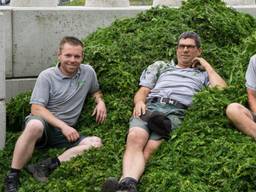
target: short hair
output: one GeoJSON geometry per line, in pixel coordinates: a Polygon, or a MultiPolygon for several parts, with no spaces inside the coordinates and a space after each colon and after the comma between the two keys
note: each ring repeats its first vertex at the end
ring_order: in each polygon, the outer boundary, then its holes
{"type": "Polygon", "coordinates": [[[71,36],[65,36],[65,38],[64,36],[60,42],[59,46],[59,50],[60,54],[63,48],[64,44],[68,43],[68,44],[76,46],[81,46],[82,48],[84,47],[83,42],[78,39],[78,38],[71,36]]]}
{"type": "Polygon", "coordinates": [[[184,32],[179,36],[178,41],[178,45],[181,39],[185,39],[189,38],[194,40],[197,48],[200,48],[201,46],[201,41],[200,37],[197,33],[193,32],[184,32]]]}

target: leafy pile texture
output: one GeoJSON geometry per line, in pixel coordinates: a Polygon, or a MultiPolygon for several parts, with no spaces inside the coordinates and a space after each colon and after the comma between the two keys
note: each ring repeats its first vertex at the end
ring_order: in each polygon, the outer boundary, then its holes
{"type": "MultiPolygon", "coordinates": [[[[86,103],[86,107],[79,120],[77,127],[84,135],[96,135],[102,138],[104,146],[98,150],[92,150],[64,164],[51,175],[48,183],[44,184],[37,182],[24,171],[21,175],[22,184],[21,191],[82,191],[89,192],[100,191],[101,186],[105,179],[111,176],[121,177],[122,158],[125,147],[125,136],[127,132],[129,120],[133,106],[133,97],[138,87],[138,80],[143,69],[155,61],[175,59],[175,50],[177,37],[184,31],[194,31],[200,34],[203,47],[203,57],[208,60],[227,82],[230,86],[223,91],[213,90],[207,88],[195,96],[193,100],[193,105],[188,111],[182,125],[172,133],[172,138],[161,146],[148,163],[144,174],[137,189],[142,192],[196,192],[200,191],[211,192],[236,192],[255,191],[256,187],[256,145],[255,141],[236,130],[228,121],[225,115],[225,107],[232,102],[238,102],[246,105],[247,98],[244,83],[244,76],[250,56],[256,53],[256,20],[252,17],[229,8],[220,0],[189,0],[179,8],[155,7],[132,18],[116,21],[109,27],[100,29],[83,40],[85,44],[85,61],[91,64],[96,70],[108,109],[108,118],[105,124],[97,125],[91,114],[94,104],[90,98],[86,103]]],[[[0,151],[1,167],[0,178],[4,178],[11,160],[11,155],[18,133],[11,132],[13,124],[8,124],[7,144],[4,151],[0,151]]],[[[52,149],[47,152],[36,151],[32,161],[61,153],[61,150],[52,149]]],[[[7,117],[11,119],[15,116],[10,116],[14,110],[9,103],[7,110],[7,117]]],[[[25,108],[29,106],[23,101],[25,108]]]]}

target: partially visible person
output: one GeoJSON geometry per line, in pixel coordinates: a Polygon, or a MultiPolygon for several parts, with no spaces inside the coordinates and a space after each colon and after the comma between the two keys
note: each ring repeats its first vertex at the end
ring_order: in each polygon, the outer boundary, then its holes
{"type": "Polygon", "coordinates": [[[255,139],[256,139],[256,54],[250,58],[249,64],[247,68],[246,75],[245,74],[246,81],[247,95],[248,99],[249,109],[242,105],[238,103],[232,103],[227,106],[226,111],[226,115],[235,126],[237,129],[249,136],[255,139]]]}
{"type": "Polygon", "coordinates": [[[123,159],[123,164],[122,175],[119,182],[113,178],[108,178],[102,187],[102,192],[113,192],[118,191],[133,192],[137,192],[137,185],[141,176],[144,172],[146,163],[152,155],[159,147],[164,140],[169,138],[170,131],[180,126],[183,120],[186,110],[192,103],[192,97],[206,86],[222,88],[226,88],[226,83],[206,60],[201,57],[202,50],[200,38],[198,34],[194,32],[183,32],[178,39],[176,53],[178,62],[176,66],[173,61],[170,63],[159,61],[149,66],[142,74],[140,80],[140,87],[134,98],[134,105],[133,116],[130,120],[130,124],[126,143],[126,147],[123,159]]]}
{"type": "Polygon", "coordinates": [[[94,136],[84,136],[79,133],[76,128],[76,123],[82,110],[84,102],[88,94],[92,95],[95,101],[96,106],[92,114],[96,116],[96,123],[102,123],[106,120],[107,112],[106,107],[99,86],[96,74],[93,68],[87,64],[80,64],[83,60],[83,43],[77,38],[68,36],[62,39],[59,46],[58,57],[59,62],[56,67],[49,68],[41,72],[38,77],[34,87],[30,102],[31,106],[31,114],[26,117],[24,130],[16,143],[14,151],[10,170],[5,179],[5,192],[14,192],[18,191],[19,183],[19,175],[21,170],[27,163],[30,159],[35,148],[46,148],[57,147],[66,149],[61,155],[44,160],[36,164],[30,164],[26,167],[29,173],[33,175],[36,180],[43,181],[47,181],[49,174],[62,163],[92,148],[98,148],[102,146],[101,138],[94,136]]]}
{"type": "Polygon", "coordinates": [[[0,6],[3,5],[8,5],[10,2],[10,0],[0,0],[0,6]]]}

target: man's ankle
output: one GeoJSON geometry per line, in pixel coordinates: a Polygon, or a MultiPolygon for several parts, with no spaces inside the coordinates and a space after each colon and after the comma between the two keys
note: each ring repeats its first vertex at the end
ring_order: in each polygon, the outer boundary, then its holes
{"type": "Polygon", "coordinates": [[[132,177],[125,177],[121,179],[119,183],[127,182],[130,183],[137,185],[138,181],[138,180],[132,177]]]}
{"type": "Polygon", "coordinates": [[[55,157],[51,158],[52,165],[53,164],[54,164],[58,166],[62,165],[61,164],[60,159],[59,161],[58,157],[55,157]]]}
{"type": "Polygon", "coordinates": [[[19,176],[21,170],[19,169],[14,168],[10,168],[10,169],[9,173],[12,174],[17,174],[19,176]]]}

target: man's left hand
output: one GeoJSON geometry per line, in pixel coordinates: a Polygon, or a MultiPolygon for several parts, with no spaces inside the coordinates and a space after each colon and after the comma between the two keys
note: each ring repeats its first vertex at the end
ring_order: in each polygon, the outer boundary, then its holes
{"type": "Polygon", "coordinates": [[[193,68],[197,68],[203,71],[204,71],[208,68],[209,68],[210,65],[204,58],[200,57],[195,57],[192,62],[192,66],[193,68]]]}
{"type": "Polygon", "coordinates": [[[96,115],[96,122],[99,123],[103,123],[105,120],[107,116],[107,111],[104,101],[99,101],[94,109],[93,114],[92,112],[92,116],[96,115]]]}

